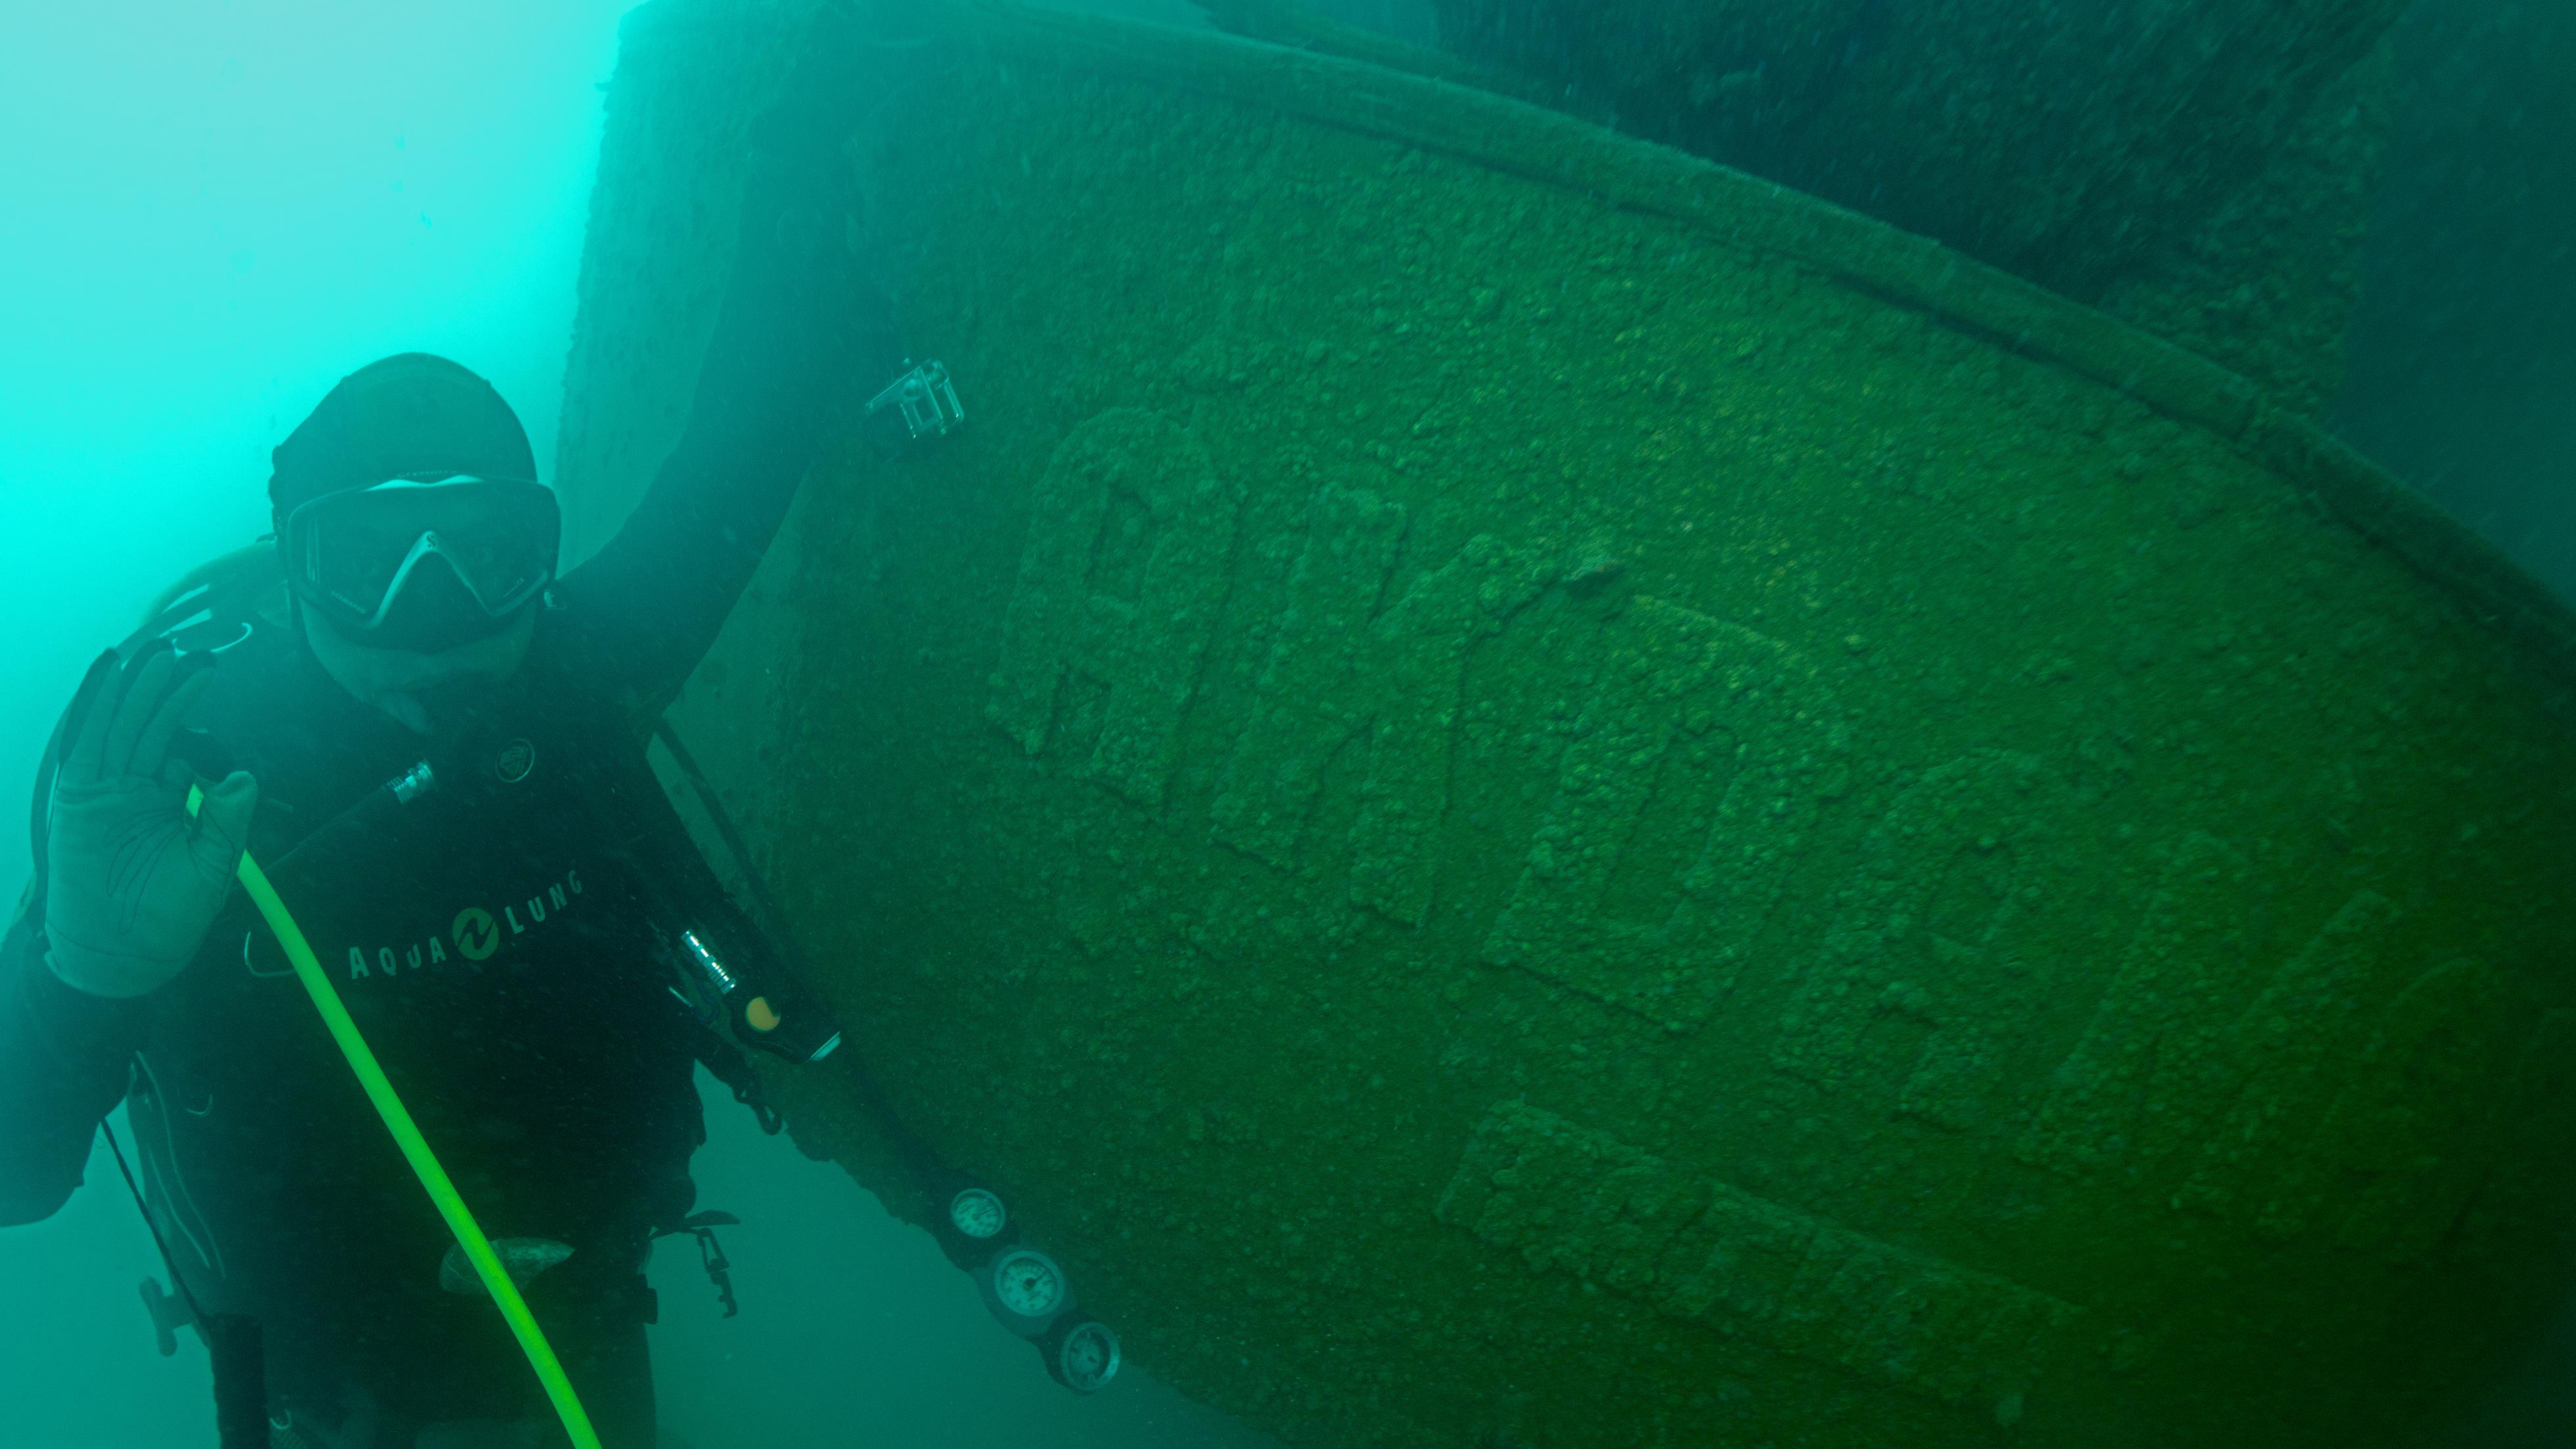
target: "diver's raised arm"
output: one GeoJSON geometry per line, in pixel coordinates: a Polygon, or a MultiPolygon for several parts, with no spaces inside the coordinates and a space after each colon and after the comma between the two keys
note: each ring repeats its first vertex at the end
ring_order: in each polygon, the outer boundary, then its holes
{"type": "Polygon", "coordinates": [[[567,596],[582,600],[588,647],[635,700],[649,726],[708,648],[769,545],[805,472],[816,459],[837,407],[861,403],[901,365],[892,306],[867,255],[855,183],[842,146],[866,100],[853,63],[861,44],[840,6],[825,7],[778,102],[754,124],[732,280],[705,355],[686,431],[625,524],[602,551],[563,580],[567,596]]]}

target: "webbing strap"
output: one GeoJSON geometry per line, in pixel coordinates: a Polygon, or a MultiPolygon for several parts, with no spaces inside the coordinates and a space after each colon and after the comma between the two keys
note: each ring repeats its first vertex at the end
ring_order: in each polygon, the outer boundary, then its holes
{"type": "MultiPolygon", "coordinates": [[[[391,1084],[285,904],[256,861],[245,851],[236,870],[240,883],[274,934],[362,1088],[500,1310],[538,1377],[576,1449],[600,1449],[600,1442],[554,1351],[490,1243],[391,1084]]],[[[194,815],[202,795],[192,786],[188,809],[194,815]]]]}

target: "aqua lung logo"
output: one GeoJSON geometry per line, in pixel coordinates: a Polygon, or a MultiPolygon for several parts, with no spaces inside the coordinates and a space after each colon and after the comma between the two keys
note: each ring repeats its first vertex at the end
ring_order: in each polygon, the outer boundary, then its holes
{"type": "Polygon", "coordinates": [[[497,949],[500,937],[499,927],[489,912],[479,907],[469,907],[457,914],[451,929],[451,937],[455,942],[460,955],[470,961],[478,962],[488,958],[497,949]]]}
{"type": "Polygon", "coordinates": [[[582,896],[584,887],[575,869],[523,900],[505,906],[497,916],[481,906],[467,906],[453,916],[446,937],[433,936],[401,947],[379,946],[372,952],[354,945],[348,949],[348,974],[351,981],[382,975],[388,977],[444,965],[459,959],[474,967],[496,954],[505,941],[547,924],[582,896]]]}

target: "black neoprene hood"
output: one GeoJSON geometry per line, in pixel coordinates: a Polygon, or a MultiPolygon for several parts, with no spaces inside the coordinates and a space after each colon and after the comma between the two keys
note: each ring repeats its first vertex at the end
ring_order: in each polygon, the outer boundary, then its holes
{"type": "Polygon", "coordinates": [[[313,497],[397,478],[449,472],[534,481],[536,472],[531,448],[520,420],[489,382],[455,362],[422,352],[386,357],[344,377],[272,455],[271,500],[279,520],[313,497]]]}

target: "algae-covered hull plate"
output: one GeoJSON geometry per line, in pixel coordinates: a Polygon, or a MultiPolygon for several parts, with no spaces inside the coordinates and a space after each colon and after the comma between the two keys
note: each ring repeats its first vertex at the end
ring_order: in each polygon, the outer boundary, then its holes
{"type": "MultiPolygon", "coordinates": [[[[2487,554],[2213,368],[1843,212],[1486,96],[1263,47],[994,10],[895,65],[879,128],[856,143],[921,350],[954,370],[968,429],[887,464],[855,448],[810,479],[791,531],[678,714],[743,819],[864,1065],[907,1127],[1004,1190],[1150,1369],[1303,1445],[2386,1443],[2463,1393],[2567,1274],[2570,993],[2559,904],[2576,896],[2562,616],[2487,554]]],[[[606,519],[669,433],[723,276],[728,134],[779,64],[777,39],[666,0],[630,23],[596,205],[562,467],[574,504],[606,519]]],[[[782,1078],[801,1133],[901,1200],[841,1068],[782,1078]]]]}

